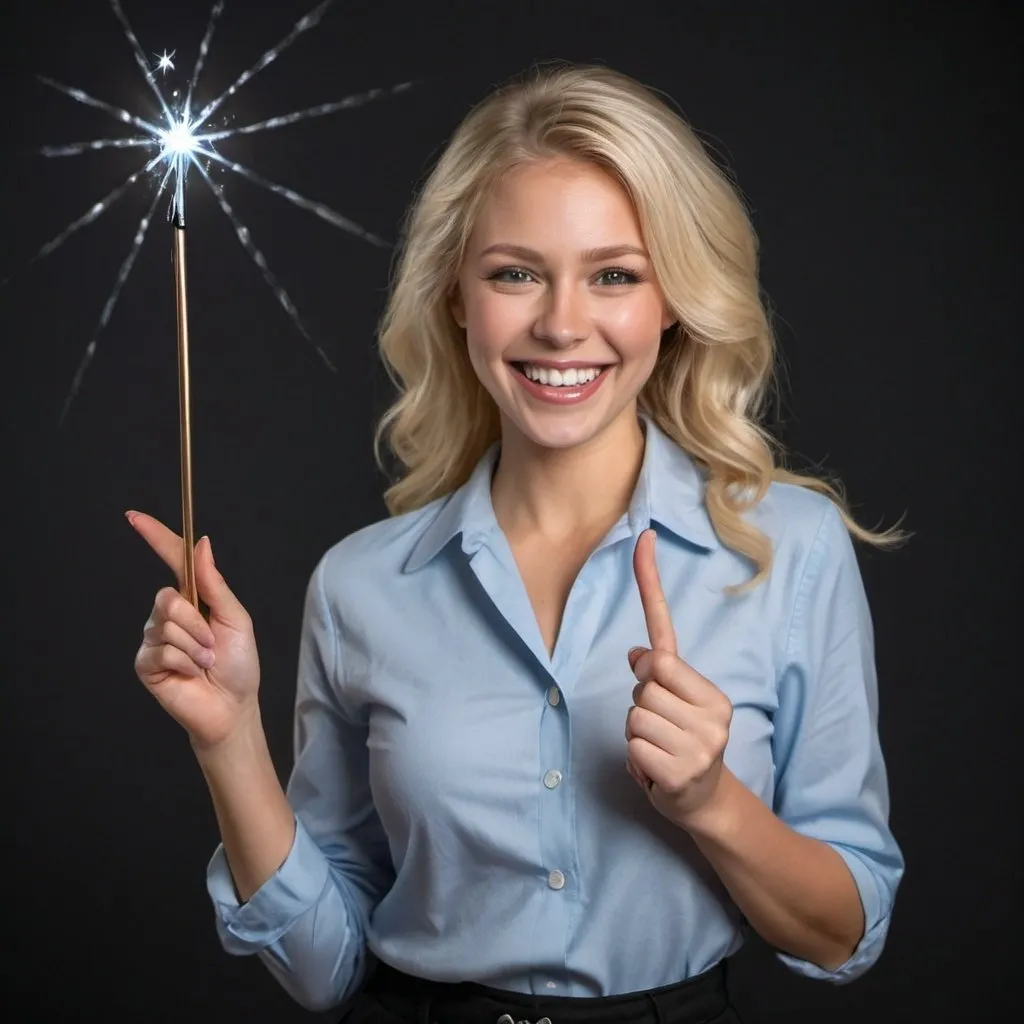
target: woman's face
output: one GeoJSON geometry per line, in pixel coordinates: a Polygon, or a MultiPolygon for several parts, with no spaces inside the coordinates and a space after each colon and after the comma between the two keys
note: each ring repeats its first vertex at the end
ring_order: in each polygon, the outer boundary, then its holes
{"type": "Polygon", "coordinates": [[[624,188],[607,172],[593,164],[566,159],[523,164],[505,175],[489,197],[475,223],[452,297],[452,313],[466,332],[469,356],[479,378],[501,411],[503,436],[514,429],[539,446],[564,449],[592,439],[625,414],[635,415],[636,398],[654,368],[662,332],[674,322],[653,275],[634,208],[624,188]]]}

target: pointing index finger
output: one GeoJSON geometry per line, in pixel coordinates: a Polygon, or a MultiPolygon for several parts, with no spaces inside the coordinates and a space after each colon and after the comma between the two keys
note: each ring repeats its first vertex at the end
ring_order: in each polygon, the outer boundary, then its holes
{"type": "Polygon", "coordinates": [[[166,565],[172,570],[177,580],[179,591],[184,586],[184,551],[182,538],[152,516],[133,510],[125,514],[128,521],[166,565]]]}
{"type": "Polygon", "coordinates": [[[661,586],[655,559],[655,530],[647,529],[641,535],[636,544],[634,552],[634,572],[639,590],[652,649],[665,650],[677,655],[677,644],[669,607],[661,586]]]}

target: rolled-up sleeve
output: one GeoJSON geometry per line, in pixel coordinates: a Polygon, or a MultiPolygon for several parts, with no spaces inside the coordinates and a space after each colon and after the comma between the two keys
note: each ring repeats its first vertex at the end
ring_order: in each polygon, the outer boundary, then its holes
{"type": "Polygon", "coordinates": [[[286,792],[297,819],[294,842],[283,864],[246,903],[240,905],[222,844],[217,847],[207,869],[207,890],[214,906],[217,933],[224,950],[234,955],[256,954],[290,995],[306,1009],[320,1011],[340,1006],[358,990],[370,963],[366,934],[371,913],[394,880],[387,840],[374,807],[368,780],[366,723],[344,706],[340,688],[343,656],[324,581],[334,548],[321,559],[307,586],[301,635],[294,723],[295,761],[286,792]]]}
{"type": "Polygon", "coordinates": [[[808,553],[796,592],[779,690],[773,746],[776,767],[775,812],[794,830],[829,844],[842,858],[853,876],[864,909],[865,931],[854,953],[832,972],[778,950],[777,955],[792,971],[838,984],[854,980],[875,964],[883,949],[905,861],[888,826],[889,800],[886,770],[878,734],[878,694],[872,622],[852,540],[835,506],[830,501],[808,553]]]}

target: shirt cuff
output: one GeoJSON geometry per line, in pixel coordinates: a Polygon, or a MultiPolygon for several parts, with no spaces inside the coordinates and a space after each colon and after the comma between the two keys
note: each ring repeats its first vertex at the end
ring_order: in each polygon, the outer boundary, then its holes
{"type": "Polygon", "coordinates": [[[215,908],[217,933],[223,948],[233,955],[247,955],[256,953],[277,940],[291,928],[297,919],[307,912],[319,899],[329,881],[329,867],[325,856],[300,821],[296,817],[294,841],[288,855],[280,867],[253,895],[244,905],[239,902],[222,842],[218,845],[207,867],[207,890],[215,908]]]}
{"type": "Polygon", "coordinates": [[[844,984],[854,980],[868,970],[880,956],[889,926],[889,914],[883,911],[883,900],[875,874],[859,856],[848,849],[837,844],[830,844],[843,859],[854,878],[863,908],[865,921],[865,932],[860,942],[848,960],[833,970],[826,970],[818,965],[777,950],[777,957],[793,971],[810,978],[829,981],[835,984],[844,984]]]}

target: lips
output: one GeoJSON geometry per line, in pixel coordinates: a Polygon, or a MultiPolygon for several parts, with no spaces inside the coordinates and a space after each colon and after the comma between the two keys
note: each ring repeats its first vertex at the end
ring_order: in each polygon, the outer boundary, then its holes
{"type": "Polygon", "coordinates": [[[561,385],[542,384],[527,377],[523,370],[525,363],[519,362],[510,364],[510,371],[515,379],[528,395],[533,398],[551,405],[562,406],[576,405],[587,400],[600,388],[608,374],[609,367],[586,363],[566,364],[532,364],[560,370],[567,369],[593,368],[601,370],[595,379],[583,384],[561,385]]]}

